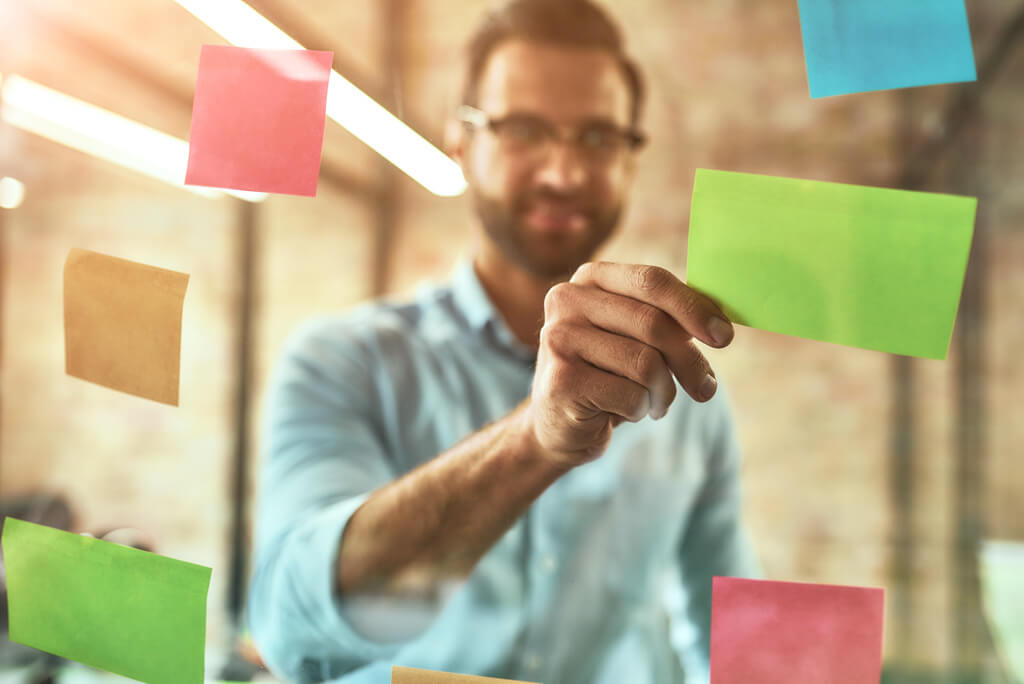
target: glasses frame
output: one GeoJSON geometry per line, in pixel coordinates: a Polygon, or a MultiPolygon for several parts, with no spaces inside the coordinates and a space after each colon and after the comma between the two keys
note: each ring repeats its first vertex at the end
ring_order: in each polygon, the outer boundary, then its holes
{"type": "MultiPolygon", "coordinates": [[[[456,113],[459,121],[475,128],[489,130],[493,135],[498,135],[501,127],[510,117],[493,117],[484,111],[474,106],[464,104],[459,106],[456,113]]],[[[646,134],[634,127],[624,128],[608,124],[613,127],[625,142],[627,151],[635,151],[641,149],[648,141],[646,134]]],[[[564,142],[576,147],[580,147],[577,140],[579,131],[567,134],[561,132],[559,127],[540,117],[535,117],[550,124],[550,129],[555,134],[545,142],[564,142]]]]}

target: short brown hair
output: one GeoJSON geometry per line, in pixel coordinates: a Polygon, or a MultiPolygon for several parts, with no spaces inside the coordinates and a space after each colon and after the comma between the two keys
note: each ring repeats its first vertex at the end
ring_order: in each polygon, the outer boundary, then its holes
{"type": "Polygon", "coordinates": [[[639,123],[644,101],[644,82],[638,67],[625,52],[623,38],[618,27],[604,10],[589,0],[510,0],[487,13],[467,44],[467,67],[462,103],[475,106],[479,79],[490,55],[500,43],[510,39],[519,39],[569,47],[602,49],[610,53],[618,62],[632,96],[631,125],[639,123]]]}

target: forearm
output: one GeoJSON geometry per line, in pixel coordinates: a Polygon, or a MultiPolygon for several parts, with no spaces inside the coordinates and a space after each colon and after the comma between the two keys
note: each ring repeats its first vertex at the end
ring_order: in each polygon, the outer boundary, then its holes
{"type": "Polygon", "coordinates": [[[422,466],[377,491],[353,514],[344,534],[339,555],[338,583],[341,594],[388,591],[415,592],[430,590],[441,579],[463,577],[469,573],[482,555],[506,532],[540,494],[569,468],[546,457],[527,425],[522,406],[507,417],[488,426],[422,466]]]}

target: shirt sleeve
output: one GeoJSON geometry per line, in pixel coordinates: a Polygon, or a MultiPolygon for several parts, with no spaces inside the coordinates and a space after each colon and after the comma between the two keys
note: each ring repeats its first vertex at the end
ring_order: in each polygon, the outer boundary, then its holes
{"type": "Polygon", "coordinates": [[[679,591],[670,602],[673,644],[680,656],[688,684],[706,684],[709,680],[709,666],[712,577],[720,576],[759,577],[762,571],[743,527],[740,476],[740,452],[732,416],[725,393],[720,390],[714,399],[705,406],[708,410],[706,430],[707,463],[703,485],[693,507],[678,548],[679,591]]]}
{"type": "Polygon", "coordinates": [[[266,398],[262,426],[263,459],[257,521],[256,550],[248,600],[248,620],[253,639],[269,668],[292,681],[319,680],[328,660],[333,671],[355,668],[374,660],[391,657],[403,643],[367,639],[353,625],[336,591],[337,563],[341,537],[351,516],[375,489],[397,477],[396,466],[388,457],[380,418],[378,378],[381,373],[366,345],[337,322],[306,327],[293,337],[277,367],[266,398]]]}

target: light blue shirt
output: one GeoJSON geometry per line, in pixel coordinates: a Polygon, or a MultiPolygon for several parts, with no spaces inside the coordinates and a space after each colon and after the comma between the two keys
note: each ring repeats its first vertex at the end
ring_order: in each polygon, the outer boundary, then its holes
{"type": "Polygon", "coordinates": [[[413,303],[371,303],[344,315],[307,324],[292,337],[274,374],[265,408],[262,469],[255,559],[248,606],[251,633],[271,671],[293,682],[387,683],[392,664],[553,684],[653,684],[708,681],[711,579],[715,575],[754,576],[759,571],[741,528],[738,449],[729,408],[721,388],[712,401],[698,405],[681,390],[665,419],[618,426],[605,455],[556,480],[481,560],[467,580],[440,592],[436,601],[340,599],[334,589],[339,540],[351,515],[373,491],[436,456],[489,422],[505,416],[529,395],[536,353],[518,342],[488,299],[469,262],[464,261],[449,285],[421,290],[413,303]]]}

